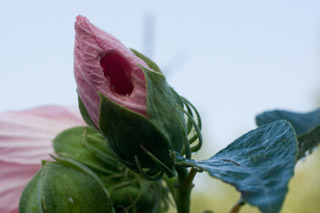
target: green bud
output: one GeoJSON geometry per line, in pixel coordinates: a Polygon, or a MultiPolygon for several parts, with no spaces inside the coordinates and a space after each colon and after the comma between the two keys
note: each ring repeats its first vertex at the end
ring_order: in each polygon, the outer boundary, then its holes
{"type": "Polygon", "coordinates": [[[84,165],[92,170],[99,178],[105,189],[107,189],[113,202],[115,210],[120,212],[124,211],[131,212],[137,211],[140,212],[152,212],[156,211],[160,208],[164,208],[168,201],[168,190],[166,186],[163,186],[161,181],[150,181],[131,171],[124,165],[112,156],[103,137],[94,129],[87,127],[75,127],[61,132],[54,140],[54,149],[57,154],[62,157],[72,159],[84,165]]]}
{"type": "Polygon", "coordinates": [[[23,192],[20,200],[19,213],[32,213],[37,212],[44,213],[57,212],[61,213],[80,212],[86,213],[88,212],[103,213],[114,212],[108,192],[104,189],[103,184],[97,176],[84,166],[72,160],[65,160],[57,159],[57,162],[44,161],[42,167],[33,179],[28,183],[23,192]]]}
{"type": "Polygon", "coordinates": [[[104,137],[100,133],[93,129],[89,127],[75,127],[63,131],[54,139],[53,144],[54,149],[55,153],[62,157],[72,159],[77,161],[83,164],[93,170],[93,171],[101,173],[106,175],[120,173],[119,167],[123,166],[110,152],[106,144],[104,137]]]}

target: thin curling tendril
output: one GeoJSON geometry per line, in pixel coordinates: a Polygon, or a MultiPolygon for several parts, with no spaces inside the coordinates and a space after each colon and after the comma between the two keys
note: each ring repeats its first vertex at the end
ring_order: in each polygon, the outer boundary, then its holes
{"type": "MultiPolygon", "coordinates": [[[[198,151],[201,147],[203,142],[203,140],[202,136],[201,131],[198,125],[194,120],[192,116],[180,106],[178,105],[177,104],[177,108],[187,115],[190,120],[192,123],[194,127],[196,132],[199,139],[199,140],[198,144],[193,147],[191,147],[191,151],[194,152],[198,151]]],[[[201,128],[201,125],[200,126],[201,128]]]]}
{"type": "MultiPolygon", "coordinates": [[[[183,102],[187,109],[188,114],[189,112],[188,120],[187,124],[188,126],[188,134],[190,134],[192,129],[192,121],[191,119],[190,121],[190,115],[194,121],[195,120],[194,116],[192,112],[192,108],[196,115],[197,125],[201,131],[202,125],[201,118],[199,113],[195,107],[185,98],[180,96],[183,102]],[[191,128],[190,126],[191,123],[191,128]]],[[[193,134],[191,138],[187,139],[189,140],[189,144],[193,144],[198,138],[198,134],[193,134]]]]}
{"type": "Polygon", "coordinates": [[[199,129],[202,129],[202,123],[200,115],[195,106],[189,101],[185,98],[181,96],[180,96],[182,100],[185,104],[190,106],[196,114],[197,118],[198,125],[199,129]]]}
{"type": "MultiPolygon", "coordinates": [[[[183,99],[183,104],[184,104],[189,114],[193,117],[194,117],[193,114],[192,110],[190,106],[189,104],[188,106],[188,102],[187,104],[183,99]]],[[[193,126],[191,121],[188,119],[187,124],[187,133],[190,134],[193,126]]]]}
{"type": "MultiPolygon", "coordinates": [[[[185,154],[187,159],[191,159],[191,153],[190,144],[188,138],[189,131],[187,134],[185,127],[184,129],[184,127],[183,123],[179,117],[180,116],[177,116],[178,118],[179,123],[183,130],[185,135],[184,144],[184,149],[182,154],[184,155],[185,154]]],[[[192,129],[192,125],[191,121],[189,121],[189,118],[188,120],[188,126],[190,122],[190,125],[191,125],[190,129],[192,129]]],[[[177,110],[176,112],[178,113],[177,110]]]]}

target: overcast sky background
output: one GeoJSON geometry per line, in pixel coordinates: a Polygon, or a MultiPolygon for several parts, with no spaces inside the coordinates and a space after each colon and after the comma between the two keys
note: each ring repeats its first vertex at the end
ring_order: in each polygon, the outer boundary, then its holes
{"type": "Polygon", "coordinates": [[[86,16],[92,23],[120,39],[125,45],[149,54],[168,75],[168,81],[178,92],[194,103],[202,114],[205,140],[212,150],[202,158],[208,157],[244,133],[255,128],[254,116],[265,110],[279,108],[297,111],[309,111],[317,107],[315,99],[320,90],[320,1],[310,0],[299,1],[287,0],[250,1],[246,0],[220,1],[153,1],[149,0],[131,1],[83,1],[79,0],[57,1],[8,1],[2,0],[0,7],[0,111],[24,109],[46,104],[65,105],[77,105],[76,85],[73,76],[74,21],[78,13],[86,16]],[[153,17],[154,34],[150,33],[154,45],[146,49],[145,24],[146,17],[153,17]]]}

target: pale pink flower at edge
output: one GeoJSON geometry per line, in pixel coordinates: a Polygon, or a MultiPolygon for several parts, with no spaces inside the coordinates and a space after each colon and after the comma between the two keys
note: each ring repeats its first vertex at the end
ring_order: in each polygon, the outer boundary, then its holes
{"type": "Polygon", "coordinates": [[[81,126],[85,125],[77,108],[73,107],[45,106],[23,111],[11,111],[0,114],[0,201],[0,212],[11,213],[17,213],[19,210],[19,200],[23,189],[41,167],[41,160],[51,160],[49,154],[53,154],[53,150],[52,141],[58,133],[66,129],[76,126],[81,126]]]}
{"type": "Polygon", "coordinates": [[[128,49],[116,38],[91,24],[87,18],[79,15],[75,23],[75,29],[76,33],[75,38],[74,61],[74,72],[79,95],[90,117],[97,127],[99,121],[100,99],[98,95],[100,93],[110,100],[115,102],[130,110],[134,111],[148,117],[146,106],[146,84],[144,74],[140,66],[149,68],[147,64],[128,49]]]}

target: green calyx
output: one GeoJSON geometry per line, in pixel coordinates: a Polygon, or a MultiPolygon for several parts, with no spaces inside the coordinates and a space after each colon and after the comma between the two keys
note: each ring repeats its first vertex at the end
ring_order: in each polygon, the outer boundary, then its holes
{"type": "Polygon", "coordinates": [[[155,127],[151,121],[141,115],[126,109],[115,103],[100,95],[101,99],[100,122],[100,130],[107,140],[107,144],[118,159],[131,169],[137,172],[140,171],[136,162],[137,157],[141,167],[150,169],[148,174],[160,172],[154,161],[141,149],[140,145],[141,145],[151,152],[157,151],[156,156],[158,158],[166,165],[170,168],[173,168],[173,163],[169,155],[169,150],[172,148],[162,133],[155,127]]]}
{"type": "Polygon", "coordinates": [[[169,154],[171,150],[186,156],[187,160],[191,158],[191,152],[195,152],[199,150],[202,144],[201,129],[201,120],[199,114],[194,106],[186,99],[178,95],[174,89],[168,84],[160,69],[152,60],[135,50],[132,50],[135,54],[147,63],[151,70],[141,66],[145,78],[147,94],[147,117],[128,109],[108,99],[103,94],[99,94],[100,98],[100,104],[99,125],[97,126],[93,123],[87,111],[79,97],[79,107],[82,115],[87,124],[97,130],[104,136],[111,153],[120,161],[132,170],[151,180],[156,180],[162,177],[164,173],[171,177],[175,175],[175,171],[174,162],[169,154]]]}
{"type": "MultiPolygon", "coordinates": [[[[190,147],[190,151],[195,152],[201,148],[202,144],[201,128],[202,128],[201,120],[200,115],[196,108],[185,98],[180,96],[167,84],[166,80],[157,64],[147,57],[141,53],[136,50],[130,49],[141,59],[153,70],[160,75],[157,75],[153,72],[143,67],[140,67],[144,70],[145,76],[149,78],[149,84],[147,78],[147,90],[150,89],[150,85],[152,85],[152,82],[163,86],[157,89],[163,90],[161,95],[155,88],[155,97],[160,100],[160,103],[165,103],[162,108],[172,109],[172,111],[177,110],[179,113],[180,125],[185,126],[185,118],[187,125],[187,132],[188,138],[184,147],[183,154],[186,154],[186,158],[190,157],[188,153],[190,147]],[[183,118],[182,114],[187,115],[183,118]],[[171,104],[170,106],[166,106],[166,104],[171,104]],[[171,97],[171,99],[167,99],[167,97],[171,97]],[[161,102],[161,98],[165,102],[161,102]],[[189,147],[192,143],[194,145],[189,147]],[[158,83],[159,80],[162,83],[158,83]]],[[[148,113],[150,113],[150,103],[155,103],[155,101],[148,101],[148,113]]],[[[158,106],[156,105],[152,108],[157,108],[158,106]]],[[[163,116],[161,113],[158,115],[163,116]]],[[[176,124],[175,122],[172,123],[176,124]]]]}
{"type": "Polygon", "coordinates": [[[147,118],[142,115],[127,109],[100,94],[100,99],[101,103],[100,108],[99,128],[102,134],[106,137],[109,147],[119,160],[133,170],[140,173],[149,179],[155,179],[160,178],[164,172],[169,176],[174,176],[174,163],[169,154],[169,150],[173,150],[182,153],[190,149],[187,136],[187,124],[183,113],[177,107],[183,107],[183,103],[179,95],[168,85],[164,76],[159,72],[155,72],[142,67],[145,75],[147,90],[147,112],[149,117],[147,118]]]}

